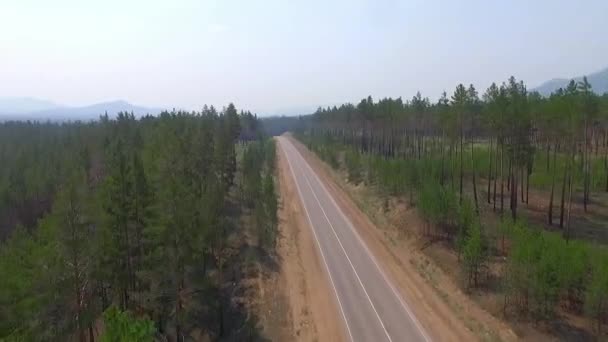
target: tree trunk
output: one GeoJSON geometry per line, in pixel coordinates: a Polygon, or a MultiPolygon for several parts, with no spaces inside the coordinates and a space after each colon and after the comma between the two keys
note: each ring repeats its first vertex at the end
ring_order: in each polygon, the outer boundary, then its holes
{"type": "Polygon", "coordinates": [[[94,331],[93,326],[94,325],[90,324],[88,329],[89,333],[89,342],[94,342],[95,340],[94,335],[94,331]]]}
{"type": "Polygon", "coordinates": [[[520,174],[521,176],[521,180],[520,185],[521,183],[520,192],[520,197],[522,204],[524,201],[524,182],[525,176],[524,169],[522,166],[520,174]]]}
{"type": "Polygon", "coordinates": [[[548,172],[550,168],[550,145],[549,141],[547,141],[546,156],[546,171],[548,172]]]}
{"type": "MultiPolygon", "coordinates": [[[[451,187],[454,192],[455,189],[455,183],[454,176],[455,172],[454,149],[453,143],[450,143],[450,153],[449,151],[450,157],[450,175],[451,187]]],[[[607,192],[608,190],[608,182],[607,184],[607,192]]]]}
{"type": "Polygon", "coordinates": [[[565,235],[566,242],[569,242],[570,236],[570,229],[571,215],[572,199],[573,177],[572,172],[569,176],[568,187],[569,189],[568,202],[567,217],[565,235]]]}
{"type": "Polygon", "coordinates": [[[85,330],[82,328],[80,326],[81,323],[80,322],[78,323],[79,327],[79,340],[80,342],[84,342],[86,341],[85,334],[85,330]]]}
{"type": "Polygon", "coordinates": [[[129,297],[128,292],[126,288],[123,288],[122,293],[122,309],[123,311],[128,309],[128,307],[129,297]]]}
{"type": "Polygon", "coordinates": [[[440,141],[441,159],[440,179],[440,183],[443,187],[444,185],[444,163],[445,155],[444,150],[445,134],[445,130],[442,130],[441,143],[440,141]]]}
{"type": "Polygon", "coordinates": [[[476,179],[476,174],[474,160],[474,140],[472,134],[471,135],[471,158],[472,174],[472,178],[474,195],[475,209],[477,214],[479,214],[479,208],[477,192],[476,179]]]}
{"type": "Polygon", "coordinates": [[[176,316],[175,328],[176,340],[177,342],[181,342],[182,340],[181,324],[180,322],[179,315],[181,315],[181,307],[180,303],[179,294],[178,297],[176,301],[176,316]]]}
{"type": "Polygon", "coordinates": [[[533,162],[530,162],[530,164],[528,166],[526,174],[526,204],[529,204],[529,197],[530,181],[530,177],[533,170],[533,162]]]}
{"type": "Polygon", "coordinates": [[[461,126],[460,146],[460,175],[459,192],[460,200],[459,198],[460,203],[462,203],[463,197],[463,140],[462,123],[461,126]]]}
{"type": "Polygon", "coordinates": [[[554,194],[556,175],[557,172],[556,167],[557,143],[554,147],[553,160],[553,168],[552,177],[551,190],[549,206],[548,211],[548,221],[549,225],[553,225],[553,212],[554,194]]]}
{"type": "MultiPolygon", "coordinates": [[[[498,159],[499,150],[498,146],[499,142],[497,138],[496,152],[495,155],[496,163],[494,164],[497,164],[494,171],[494,175],[493,196],[493,211],[496,211],[496,207],[497,187],[498,171],[498,167],[499,157],[498,159]]],[[[502,155],[500,158],[500,168],[502,168],[502,155]]],[[[502,173],[501,176],[502,178],[502,173]]]]}
{"type": "Polygon", "coordinates": [[[490,204],[491,202],[491,193],[492,173],[492,157],[493,141],[491,137],[490,138],[489,161],[488,175],[487,194],[487,203],[490,204]]]}
{"type": "Polygon", "coordinates": [[[587,213],[587,208],[589,193],[589,166],[588,143],[588,136],[587,117],[585,114],[584,129],[584,153],[583,160],[584,166],[583,164],[584,169],[583,170],[584,174],[583,181],[583,204],[585,213],[587,213]]]}
{"type": "MultiPolygon", "coordinates": [[[[564,175],[562,185],[561,199],[560,210],[560,222],[559,227],[563,229],[564,227],[565,202],[566,190],[566,185],[568,178],[568,176],[571,171],[572,166],[569,161],[568,161],[564,168],[564,175]]],[[[571,151],[572,154],[575,151],[571,151]]]]}
{"type": "Polygon", "coordinates": [[[507,181],[507,189],[508,191],[512,191],[511,186],[512,188],[512,180],[513,164],[512,156],[509,156],[508,174],[507,181]]]}
{"type": "Polygon", "coordinates": [[[503,166],[504,154],[504,142],[501,142],[501,158],[500,162],[501,192],[500,197],[501,203],[500,208],[501,216],[504,212],[504,170],[503,166]]]}
{"type": "MultiPolygon", "coordinates": [[[[221,288],[223,280],[223,271],[222,252],[223,238],[224,234],[223,232],[223,228],[221,228],[220,231],[219,247],[218,252],[218,288],[222,289],[221,288]]],[[[223,301],[221,295],[220,295],[218,308],[219,312],[218,311],[219,317],[219,337],[223,337],[225,332],[224,329],[224,320],[223,301]]]]}
{"type": "Polygon", "coordinates": [[[515,171],[514,171],[512,172],[511,173],[511,203],[512,217],[514,221],[516,220],[517,216],[517,176],[515,171]]]}

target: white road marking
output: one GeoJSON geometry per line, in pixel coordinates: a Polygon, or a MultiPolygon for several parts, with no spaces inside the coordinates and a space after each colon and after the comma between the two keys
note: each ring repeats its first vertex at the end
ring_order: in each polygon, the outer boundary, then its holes
{"type": "Polygon", "coordinates": [[[303,159],[306,166],[309,169],[330,199],[330,200],[338,210],[347,223],[352,232],[354,233],[361,244],[364,248],[367,254],[371,259],[386,283],[391,289],[393,293],[398,299],[401,305],[415,325],[421,335],[425,341],[430,342],[431,340],[426,332],[409,308],[395,288],[388,279],[385,273],[379,265],[376,259],[367,246],[354,227],[352,223],[337,204],[323,183],[302,156],[300,152],[292,145],[293,148],[299,156],[303,159]]]}
{"type": "Polygon", "coordinates": [[[326,220],[329,224],[331,229],[339,244],[351,267],[372,308],[389,341],[392,342],[390,335],[387,330],[370,297],[353,264],[335,230],[316,194],[310,183],[308,177],[304,174],[307,183],[312,193],[320,207],[326,220]]]}
{"type": "Polygon", "coordinates": [[[288,162],[292,176],[297,188],[298,193],[306,214],[309,224],[310,228],[312,231],[316,241],[316,243],[322,257],[323,262],[325,266],[330,279],[331,284],[338,302],[342,316],[346,326],[349,336],[351,342],[355,342],[351,332],[350,327],[343,308],[336,288],[334,283],[333,278],[328,265],[324,254],[319,241],[311,219],[308,211],[304,202],[304,198],[301,191],[294,172],[293,167],[285,149],[283,148],[285,144],[281,144],[281,148],[288,162]]]}

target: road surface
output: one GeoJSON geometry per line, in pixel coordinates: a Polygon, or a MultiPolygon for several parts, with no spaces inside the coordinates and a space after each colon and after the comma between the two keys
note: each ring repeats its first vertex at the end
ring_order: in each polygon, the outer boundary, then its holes
{"type": "Polygon", "coordinates": [[[336,203],[319,178],[289,139],[285,137],[278,137],[279,144],[286,157],[306,215],[315,239],[345,325],[346,336],[351,341],[430,341],[428,335],[417,320],[405,301],[391,283],[349,220],[336,203]]]}

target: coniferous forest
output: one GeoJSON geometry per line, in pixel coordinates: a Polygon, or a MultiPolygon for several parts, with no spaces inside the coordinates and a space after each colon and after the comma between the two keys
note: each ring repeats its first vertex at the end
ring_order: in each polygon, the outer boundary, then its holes
{"type": "Polygon", "coordinates": [[[466,291],[482,294],[493,293],[499,298],[501,316],[540,322],[554,320],[562,314],[583,316],[596,332],[602,332],[608,322],[608,154],[608,94],[596,95],[586,79],[558,90],[548,97],[527,91],[525,84],[512,77],[501,84],[493,84],[481,93],[473,86],[458,85],[451,95],[445,93],[434,103],[419,93],[409,100],[387,98],[375,101],[369,96],[358,103],[318,109],[311,117],[305,117],[293,126],[297,137],[334,169],[344,174],[349,183],[372,187],[384,198],[388,210],[389,198],[401,198],[416,209],[424,223],[419,232],[429,243],[447,246],[458,256],[460,282],[466,291]]]}
{"type": "Polygon", "coordinates": [[[187,340],[191,339],[250,340],[255,336],[255,319],[236,298],[243,290],[235,285],[249,259],[240,256],[252,236],[257,254],[273,255],[278,235],[275,143],[265,132],[279,133],[288,129],[336,171],[343,173],[349,183],[374,188],[390,210],[389,200],[399,198],[416,210],[423,222],[418,233],[429,244],[442,244],[457,256],[459,283],[466,292],[500,298],[500,317],[548,323],[564,316],[582,317],[602,337],[608,317],[608,95],[596,95],[586,81],[574,82],[546,97],[527,91],[525,84],[512,78],[481,93],[473,86],[458,85],[451,95],[444,93],[435,103],[418,93],[409,100],[365,98],[358,103],[320,109],[310,116],[261,120],[249,112],[240,112],[231,104],[220,111],[206,105],[200,113],[176,111],[138,118],[128,112],[90,122],[4,122],[0,127],[0,340],[15,341],[45,340],[112,341],[187,340]]]}
{"type": "Polygon", "coordinates": [[[236,270],[242,261],[235,256],[233,240],[247,230],[253,232],[261,249],[272,255],[276,238],[277,208],[274,180],[274,141],[264,135],[257,117],[248,112],[240,112],[231,104],[220,111],[206,105],[201,112],[164,112],[158,116],[135,118],[133,114],[121,113],[114,119],[104,115],[98,121],[62,123],[8,122],[0,124],[0,286],[0,340],[13,341],[47,340],[114,341],[184,340],[194,336],[208,336],[213,339],[244,339],[252,333],[246,326],[246,314],[231,301],[236,270]]]}

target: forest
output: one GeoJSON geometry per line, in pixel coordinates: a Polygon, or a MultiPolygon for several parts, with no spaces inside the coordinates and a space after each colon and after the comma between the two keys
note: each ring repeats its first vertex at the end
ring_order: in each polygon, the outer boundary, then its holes
{"type": "Polygon", "coordinates": [[[244,261],[237,253],[247,232],[252,232],[261,250],[272,256],[277,234],[277,202],[274,180],[275,142],[263,132],[257,116],[237,109],[231,104],[219,111],[206,105],[201,112],[175,111],[137,118],[131,113],[119,113],[115,119],[103,114],[98,121],[61,123],[7,122],[0,124],[0,308],[0,341],[74,340],[81,341],[181,341],[199,338],[244,340],[254,333],[247,320],[248,314],[233,301],[238,274],[244,261]]]}
{"type": "Polygon", "coordinates": [[[450,96],[445,91],[435,103],[418,93],[409,100],[386,98],[376,101],[369,97],[357,103],[319,109],[297,126],[296,137],[333,168],[343,173],[349,183],[373,187],[385,198],[387,211],[390,198],[398,197],[413,205],[424,222],[418,234],[430,243],[446,245],[456,255],[460,267],[458,279],[463,289],[469,293],[486,294],[492,291],[499,297],[502,317],[539,322],[549,322],[565,315],[581,316],[599,334],[608,322],[608,180],[608,94],[596,95],[586,79],[571,83],[547,97],[528,91],[524,83],[512,77],[504,82],[492,85],[481,95],[474,86],[458,85],[450,96]]]}

